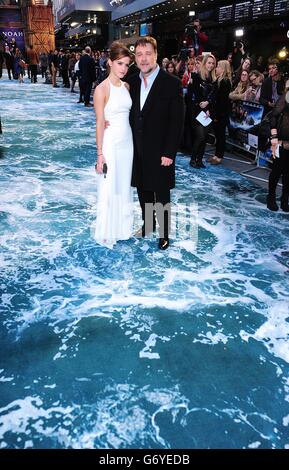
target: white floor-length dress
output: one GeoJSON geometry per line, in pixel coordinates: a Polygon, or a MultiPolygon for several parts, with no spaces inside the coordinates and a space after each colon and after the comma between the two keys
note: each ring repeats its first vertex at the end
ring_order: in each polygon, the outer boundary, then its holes
{"type": "Polygon", "coordinates": [[[129,115],[132,103],[129,91],[124,83],[119,87],[114,85],[109,80],[110,88],[110,93],[108,101],[104,109],[105,120],[109,122],[109,126],[104,130],[103,147],[103,155],[108,167],[106,179],[103,175],[97,175],[98,184],[97,207],[97,216],[96,221],[93,227],[93,238],[100,244],[112,248],[115,243],[119,240],[125,240],[130,238],[132,234],[133,216],[133,190],[131,184],[133,153],[133,141],[131,128],[129,122],[129,115]]]}

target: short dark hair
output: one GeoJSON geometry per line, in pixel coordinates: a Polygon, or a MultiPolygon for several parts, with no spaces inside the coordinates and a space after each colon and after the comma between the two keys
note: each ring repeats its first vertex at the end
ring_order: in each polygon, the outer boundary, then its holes
{"type": "Polygon", "coordinates": [[[155,52],[157,52],[157,42],[154,38],[150,36],[146,36],[146,37],[141,38],[136,41],[135,45],[135,49],[139,46],[146,46],[147,44],[151,44],[155,52]]]}
{"type": "Polygon", "coordinates": [[[280,64],[279,60],[274,58],[270,59],[268,61],[268,67],[271,65],[276,65],[278,69],[280,65],[280,64]]]}

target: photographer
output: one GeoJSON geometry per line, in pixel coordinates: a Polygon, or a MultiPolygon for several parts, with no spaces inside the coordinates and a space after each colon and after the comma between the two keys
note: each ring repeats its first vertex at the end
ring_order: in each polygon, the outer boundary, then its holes
{"type": "Polygon", "coordinates": [[[193,24],[186,25],[185,33],[183,41],[183,44],[186,46],[187,50],[194,49],[195,55],[200,55],[204,52],[205,46],[208,40],[207,34],[201,31],[202,26],[200,21],[198,18],[194,18],[193,24]]]}

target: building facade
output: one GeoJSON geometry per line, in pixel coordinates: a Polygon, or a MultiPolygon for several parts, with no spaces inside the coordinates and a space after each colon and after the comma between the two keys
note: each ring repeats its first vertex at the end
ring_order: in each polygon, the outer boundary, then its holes
{"type": "Polygon", "coordinates": [[[160,56],[168,56],[178,53],[182,45],[182,39],[184,34],[185,26],[197,17],[201,20],[204,31],[209,35],[209,40],[206,46],[206,50],[215,53],[219,56],[225,57],[227,52],[232,50],[235,41],[237,43],[241,36],[247,49],[254,56],[263,55],[267,57],[275,55],[284,47],[288,49],[289,27],[289,0],[167,0],[163,1],[143,0],[118,0],[118,6],[112,11],[112,19],[114,26],[114,39],[120,39],[128,45],[133,44],[138,37],[151,33],[158,41],[160,56]],[[236,32],[242,35],[237,37],[236,32]]]}
{"type": "Polygon", "coordinates": [[[55,0],[54,5],[54,11],[56,32],[57,42],[60,47],[71,48],[82,48],[86,45],[90,45],[95,49],[101,49],[105,47],[109,41],[111,20],[111,14],[113,7],[109,0],[55,0]]]}
{"type": "Polygon", "coordinates": [[[17,46],[22,50],[32,45],[37,52],[45,51],[47,52],[55,48],[54,20],[51,0],[0,0],[0,32],[3,39],[8,43],[13,38],[16,40],[17,46]]]}

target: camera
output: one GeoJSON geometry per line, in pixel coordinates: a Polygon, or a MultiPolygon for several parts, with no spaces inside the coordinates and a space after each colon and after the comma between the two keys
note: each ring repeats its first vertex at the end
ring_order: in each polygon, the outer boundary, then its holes
{"type": "Polygon", "coordinates": [[[197,30],[196,26],[194,26],[194,25],[190,23],[185,26],[185,35],[189,36],[193,36],[197,30]]]}
{"type": "Polygon", "coordinates": [[[185,62],[187,60],[189,53],[189,49],[187,48],[182,48],[179,53],[178,60],[183,61],[181,62],[185,62]]]}
{"type": "Polygon", "coordinates": [[[236,46],[239,50],[240,49],[244,47],[244,43],[242,41],[238,41],[236,44],[236,46]]]}

